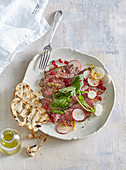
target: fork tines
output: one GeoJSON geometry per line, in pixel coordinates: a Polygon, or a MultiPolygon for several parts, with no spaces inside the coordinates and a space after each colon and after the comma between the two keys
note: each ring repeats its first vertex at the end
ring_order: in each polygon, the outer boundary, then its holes
{"type": "Polygon", "coordinates": [[[45,70],[49,60],[51,52],[51,47],[50,46],[46,46],[44,49],[42,54],[41,57],[40,61],[39,66],[38,68],[42,70],[45,70]]]}

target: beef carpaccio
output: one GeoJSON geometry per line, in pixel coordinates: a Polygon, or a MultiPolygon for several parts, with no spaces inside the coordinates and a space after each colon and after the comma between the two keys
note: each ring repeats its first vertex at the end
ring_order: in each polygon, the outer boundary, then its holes
{"type": "MultiPolygon", "coordinates": [[[[56,124],[56,129],[58,133],[62,134],[66,134],[70,132],[71,130],[75,130],[75,126],[76,122],[84,121],[86,119],[92,114],[96,114],[94,115],[99,116],[103,113],[103,108],[101,104],[97,103],[97,102],[102,100],[102,94],[106,90],[106,86],[110,83],[111,80],[109,75],[105,73],[104,69],[100,67],[95,66],[91,64],[87,66],[87,68],[83,70],[81,70],[81,63],[77,60],[65,61],[64,60],[64,65],[60,66],[59,67],[53,59],[52,64],[52,68],[49,70],[44,72],[44,76],[40,81],[40,85],[43,96],[43,97],[40,101],[46,110],[49,115],[49,121],[56,124]]],[[[62,59],[59,59],[58,63],[63,63],[62,59]]]]}

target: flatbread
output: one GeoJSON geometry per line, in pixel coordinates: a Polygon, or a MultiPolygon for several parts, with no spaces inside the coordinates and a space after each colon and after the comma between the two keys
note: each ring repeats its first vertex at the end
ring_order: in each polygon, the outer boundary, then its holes
{"type": "Polygon", "coordinates": [[[23,82],[21,83],[20,83],[16,86],[14,94],[16,98],[17,97],[18,97],[22,99],[27,102],[34,107],[40,110],[42,110],[43,113],[45,110],[42,105],[39,101],[38,97],[37,96],[30,87],[29,85],[23,82]]]}
{"type": "Polygon", "coordinates": [[[37,144],[30,146],[30,144],[28,144],[27,149],[27,151],[28,155],[34,157],[36,152],[40,150],[40,148],[45,141],[47,140],[48,136],[47,134],[44,138],[44,140],[43,138],[39,145],[35,145],[37,144]]]}
{"type": "Polygon", "coordinates": [[[13,101],[11,103],[11,111],[14,118],[22,128],[22,126],[26,125],[27,128],[32,131],[35,132],[40,128],[42,124],[47,122],[48,118],[48,115],[42,105],[39,101],[39,100],[33,91],[28,84],[27,84],[23,82],[17,85],[15,89],[15,97],[13,101]]]}

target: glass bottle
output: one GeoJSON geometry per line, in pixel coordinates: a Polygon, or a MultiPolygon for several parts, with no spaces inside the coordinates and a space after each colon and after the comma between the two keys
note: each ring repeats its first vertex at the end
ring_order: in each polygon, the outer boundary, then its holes
{"type": "Polygon", "coordinates": [[[4,130],[0,132],[0,151],[5,154],[7,155],[11,155],[15,154],[20,151],[21,147],[21,139],[19,134],[17,130],[9,128],[8,128],[4,129],[4,130]]]}

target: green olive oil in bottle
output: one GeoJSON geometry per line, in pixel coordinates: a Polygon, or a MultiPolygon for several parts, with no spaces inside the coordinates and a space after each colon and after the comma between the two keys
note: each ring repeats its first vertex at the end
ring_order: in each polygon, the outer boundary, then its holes
{"type": "Polygon", "coordinates": [[[4,129],[0,134],[0,151],[5,154],[7,155],[11,155],[15,154],[20,151],[21,147],[21,139],[19,133],[18,134],[17,130],[8,128],[6,129],[4,129]]]}

